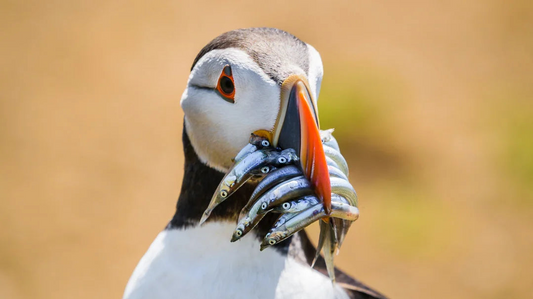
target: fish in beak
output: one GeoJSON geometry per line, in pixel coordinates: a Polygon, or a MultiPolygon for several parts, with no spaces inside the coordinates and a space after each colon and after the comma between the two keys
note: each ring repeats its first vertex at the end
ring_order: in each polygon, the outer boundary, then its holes
{"type": "Polygon", "coordinates": [[[316,194],[323,204],[326,214],[329,215],[331,211],[331,193],[330,178],[324,150],[319,129],[319,123],[316,102],[310,91],[309,85],[305,76],[299,75],[290,75],[283,83],[281,89],[281,102],[279,114],[272,132],[272,141],[273,145],[284,149],[289,148],[295,149],[300,158],[301,166],[304,174],[309,180],[314,189],[316,194]]]}
{"type": "Polygon", "coordinates": [[[314,192],[323,205],[327,217],[331,212],[331,185],[327,159],[325,153],[320,132],[316,103],[311,94],[308,83],[305,77],[300,75],[292,75],[285,80],[281,87],[280,106],[274,127],[271,131],[261,130],[252,133],[251,145],[244,147],[234,160],[235,164],[225,176],[219,185],[201,219],[200,224],[204,223],[210,215],[212,210],[226,199],[249,179],[253,176],[252,170],[260,167],[268,169],[263,174],[269,173],[270,166],[280,166],[299,162],[304,176],[310,183],[310,187],[314,192]],[[266,140],[265,150],[256,150],[266,140]],[[261,142],[256,145],[254,141],[261,142]],[[283,149],[279,154],[279,148],[283,149]]]}

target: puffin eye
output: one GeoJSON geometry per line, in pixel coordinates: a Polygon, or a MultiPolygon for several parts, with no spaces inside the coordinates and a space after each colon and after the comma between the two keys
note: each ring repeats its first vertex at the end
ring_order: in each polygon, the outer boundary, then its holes
{"type": "Polygon", "coordinates": [[[231,67],[228,65],[226,65],[223,70],[219,78],[218,83],[216,89],[225,100],[231,103],[234,103],[235,90],[234,79],[233,79],[231,67]]]}

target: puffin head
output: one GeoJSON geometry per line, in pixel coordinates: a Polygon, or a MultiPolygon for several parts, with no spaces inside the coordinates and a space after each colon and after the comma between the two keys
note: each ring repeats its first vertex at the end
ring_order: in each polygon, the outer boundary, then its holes
{"type": "Polygon", "coordinates": [[[268,137],[274,146],[295,149],[301,158],[304,170],[309,174],[316,163],[315,149],[322,146],[318,132],[318,112],[316,102],[320,89],[323,73],[322,61],[318,52],[310,45],[305,43],[287,32],[272,28],[251,28],[236,30],[224,33],[213,40],[202,49],[194,61],[186,89],[180,102],[185,115],[185,130],[200,161],[210,167],[226,173],[233,163],[232,159],[248,142],[252,132],[268,137]]]}

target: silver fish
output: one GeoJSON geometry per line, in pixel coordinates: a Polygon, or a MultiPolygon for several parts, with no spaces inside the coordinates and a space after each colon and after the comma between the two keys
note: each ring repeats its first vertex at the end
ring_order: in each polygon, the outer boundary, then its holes
{"type": "Polygon", "coordinates": [[[269,210],[265,210],[269,207],[268,203],[271,201],[278,201],[282,202],[293,198],[312,194],[314,193],[309,182],[304,176],[299,176],[282,183],[267,191],[255,202],[249,201],[253,203],[250,208],[246,207],[242,209],[246,214],[240,216],[240,219],[234,232],[232,239],[232,241],[236,241],[245,235],[259,223],[269,210]]]}
{"type": "Polygon", "coordinates": [[[343,172],[345,171],[342,171],[340,166],[331,158],[327,156],[326,157],[326,161],[328,168],[329,169],[334,168],[339,171],[335,173],[341,172],[342,173],[342,177],[341,175],[337,175],[337,177],[340,177],[346,180],[348,180],[347,174],[343,172]]]}
{"type": "Polygon", "coordinates": [[[232,235],[231,242],[234,242],[245,236],[250,230],[252,230],[263,217],[263,215],[258,216],[260,217],[255,217],[255,223],[254,221],[253,223],[251,218],[247,216],[241,219],[238,223],[232,235]]]}
{"type": "MultiPolygon", "coordinates": [[[[348,181],[348,177],[340,170],[336,167],[328,164],[328,171],[330,175],[330,177],[335,177],[343,179],[347,181],[348,181]]],[[[330,160],[332,161],[331,158],[330,160]]]]}
{"type": "Polygon", "coordinates": [[[357,207],[358,203],[358,200],[356,192],[349,182],[345,180],[339,178],[333,177],[330,178],[331,186],[331,191],[333,194],[337,194],[343,197],[348,200],[350,204],[356,207],[357,207]]]}
{"type": "MultiPolygon", "coordinates": [[[[336,218],[331,217],[330,220],[332,226],[335,232],[334,236],[339,249],[342,242],[347,231],[346,227],[346,223],[352,223],[352,221],[336,218]]],[[[326,225],[323,228],[323,224],[327,224],[323,221],[319,221],[320,226],[320,230],[319,239],[317,244],[316,253],[312,263],[311,267],[313,267],[316,261],[319,256],[323,246],[324,246],[324,242],[327,235],[326,225]]],[[[349,204],[348,200],[347,200],[341,196],[333,193],[331,198],[332,202],[337,202],[347,204],[349,204]]]]}
{"type": "Polygon", "coordinates": [[[332,202],[332,210],[329,216],[334,218],[338,218],[343,219],[349,221],[356,221],[359,217],[359,210],[356,206],[352,206],[352,205],[340,202],[332,202]]]}
{"type": "MultiPolygon", "coordinates": [[[[255,218],[253,223],[251,217],[246,217],[240,220],[237,226],[232,235],[231,243],[240,239],[256,226],[259,221],[263,218],[265,214],[259,215],[255,218]]],[[[292,218],[298,215],[298,213],[286,213],[281,215],[273,226],[274,229],[282,225],[287,221],[292,218]]],[[[257,210],[253,208],[252,209],[251,215],[257,215],[257,210]]]]}
{"type": "Polygon", "coordinates": [[[274,151],[274,150],[266,148],[262,150],[258,150],[258,152],[264,151],[268,153],[268,157],[264,162],[256,161],[259,165],[269,167],[269,171],[266,171],[266,168],[257,167],[249,168],[248,171],[251,175],[255,176],[259,176],[263,177],[270,173],[274,170],[278,168],[284,167],[288,165],[293,164],[300,160],[296,153],[295,149],[287,149],[279,151],[274,151]]]}
{"type": "Polygon", "coordinates": [[[322,202],[312,207],[299,213],[294,217],[288,220],[283,224],[277,227],[272,229],[264,238],[261,245],[261,250],[278,243],[286,239],[291,235],[304,228],[311,223],[325,216],[324,208],[322,202]]]}
{"type": "Polygon", "coordinates": [[[243,208],[240,213],[238,220],[241,221],[249,213],[256,201],[258,197],[271,188],[276,185],[280,182],[284,180],[293,178],[297,176],[301,176],[302,172],[299,167],[291,165],[277,169],[266,175],[264,179],[257,185],[248,202],[243,208]]]}
{"type": "Polygon", "coordinates": [[[325,238],[327,237],[327,230],[323,227],[326,223],[322,221],[319,221],[319,226],[320,230],[318,244],[317,242],[316,252],[313,260],[311,264],[312,269],[313,268],[319,256],[320,256],[320,252],[321,252],[324,245],[325,238]]]}
{"type": "Polygon", "coordinates": [[[294,217],[299,213],[285,213],[287,214],[282,214],[277,220],[275,224],[274,224],[272,228],[277,228],[284,224],[285,222],[294,217]]]}
{"type": "Polygon", "coordinates": [[[331,158],[327,156],[326,157],[326,162],[328,167],[334,167],[338,169],[340,169],[336,162],[331,158]]]}
{"type": "Polygon", "coordinates": [[[319,199],[314,195],[310,195],[291,201],[287,201],[279,205],[275,206],[272,210],[272,212],[277,213],[295,213],[300,212],[309,208],[319,203],[319,199]]]}
{"type": "Polygon", "coordinates": [[[320,234],[315,256],[310,267],[314,267],[315,263],[317,260],[323,248],[324,254],[324,259],[326,266],[326,268],[332,282],[335,282],[334,261],[334,254],[337,249],[337,239],[335,235],[334,229],[335,229],[333,222],[337,218],[330,218],[329,222],[319,221],[320,234]]]}
{"type": "Polygon", "coordinates": [[[264,193],[257,201],[260,205],[258,212],[258,214],[262,214],[266,213],[276,206],[286,201],[307,195],[313,195],[314,191],[311,184],[306,177],[300,176],[291,179],[287,181],[283,182],[264,193]]]}
{"type": "Polygon", "coordinates": [[[344,203],[331,201],[331,212],[328,216],[324,210],[323,204],[321,203],[299,213],[295,216],[287,221],[282,225],[276,228],[273,228],[264,238],[261,245],[261,250],[280,242],[317,220],[326,217],[332,217],[339,218],[351,221],[355,221],[359,216],[359,212],[358,208],[344,203]]]}
{"type": "Polygon", "coordinates": [[[340,170],[348,176],[349,174],[349,170],[347,162],[343,156],[342,156],[338,150],[333,149],[333,148],[328,146],[324,146],[324,152],[326,156],[327,157],[332,159],[340,170]]]}
{"type": "Polygon", "coordinates": [[[315,262],[316,262],[324,245],[325,239],[330,235],[328,234],[330,227],[333,228],[333,235],[335,239],[334,245],[338,248],[337,246],[338,242],[338,232],[335,230],[342,230],[342,221],[349,221],[345,220],[336,218],[329,218],[329,224],[324,221],[318,221],[320,229],[320,234],[318,238],[318,243],[316,249],[315,258],[314,256],[313,261],[311,264],[311,268],[315,266],[315,262]]]}
{"type": "Polygon", "coordinates": [[[245,216],[241,217],[232,235],[231,242],[234,242],[238,240],[243,237],[257,225],[263,218],[267,214],[258,215],[257,213],[260,207],[260,203],[256,202],[249,210],[245,216]]]}
{"type": "Polygon", "coordinates": [[[265,192],[273,187],[281,181],[291,179],[297,176],[301,176],[302,172],[300,168],[294,165],[290,165],[285,167],[277,169],[266,176],[257,186],[254,190],[250,198],[251,201],[254,201],[265,192]]]}
{"type": "Polygon", "coordinates": [[[323,229],[325,232],[323,252],[324,250],[324,258],[328,274],[333,283],[335,282],[334,261],[334,254],[336,250],[336,240],[333,227],[331,223],[326,223],[322,224],[324,222],[320,220],[321,224],[321,232],[323,229]]]}
{"type": "Polygon", "coordinates": [[[234,159],[232,159],[234,163],[238,163],[239,162],[245,157],[255,151],[261,149],[271,147],[271,145],[267,138],[262,137],[256,135],[252,133],[249,142],[237,155],[234,159]]]}
{"type": "MultiPolygon", "coordinates": [[[[344,219],[335,218],[331,218],[331,220],[336,233],[335,236],[338,243],[337,245],[337,249],[338,251],[341,247],[349,228],[353,222],[353,221],[344,220],[344,219]]],[[[341,202],[346,204],[350,204],[348,200],[341,196],[337,194],[332,194],[332,201],[341,202]]]]}
{"type": "Polygon", "coordinates": [[[272,149],[265,149],[261,150],[258,150],[247,155],[241,161],[234,165],[221,181],[201,219],[200,224],[204,223],[210,215],[213,209],[228,198],[230,196],[252,177],[255,176],[265,175],[277,167],[295,162],[298,158],[295,151],[291,149],[284,150],[280,152],[272,149]]]}
{"type": "Polygon", "coordinates": [[[343,220],[345,219],[334,218],[330,218],[330,221],[332,225],[336,242],[337,251],[337,255],[338,253],[346,235],[347,229],[346,231],[347,224],[349,228],[349,222],[351,225],[351,221],[343,220]]]}
{"type": "MultiPolygon", "coordinates": [[[[358,203],[358,200],[356,192],[348,181],[333,177],[331,177],[330,180],[331,184],[332,196],[332,201],[345,201],[347,200],[350,205],[357,207],[358,203]]],[[[335,228],[338,240],[338,247],[339,249],[342,245],[346,235],[353,221],[334,219],[335,228]]]]}

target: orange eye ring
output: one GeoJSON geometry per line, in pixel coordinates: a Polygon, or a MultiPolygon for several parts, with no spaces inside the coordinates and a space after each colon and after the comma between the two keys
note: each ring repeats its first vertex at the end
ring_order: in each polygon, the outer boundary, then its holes
{"type": "Polygon", "coordinates": [[[234,103],[235,91],[235,86],[234,79],[232,75],[232,71],[230,66],[226,65],[223,70],[219,78],[216,89],[221,96],[227,101],[231,103],[234,103]]]}

